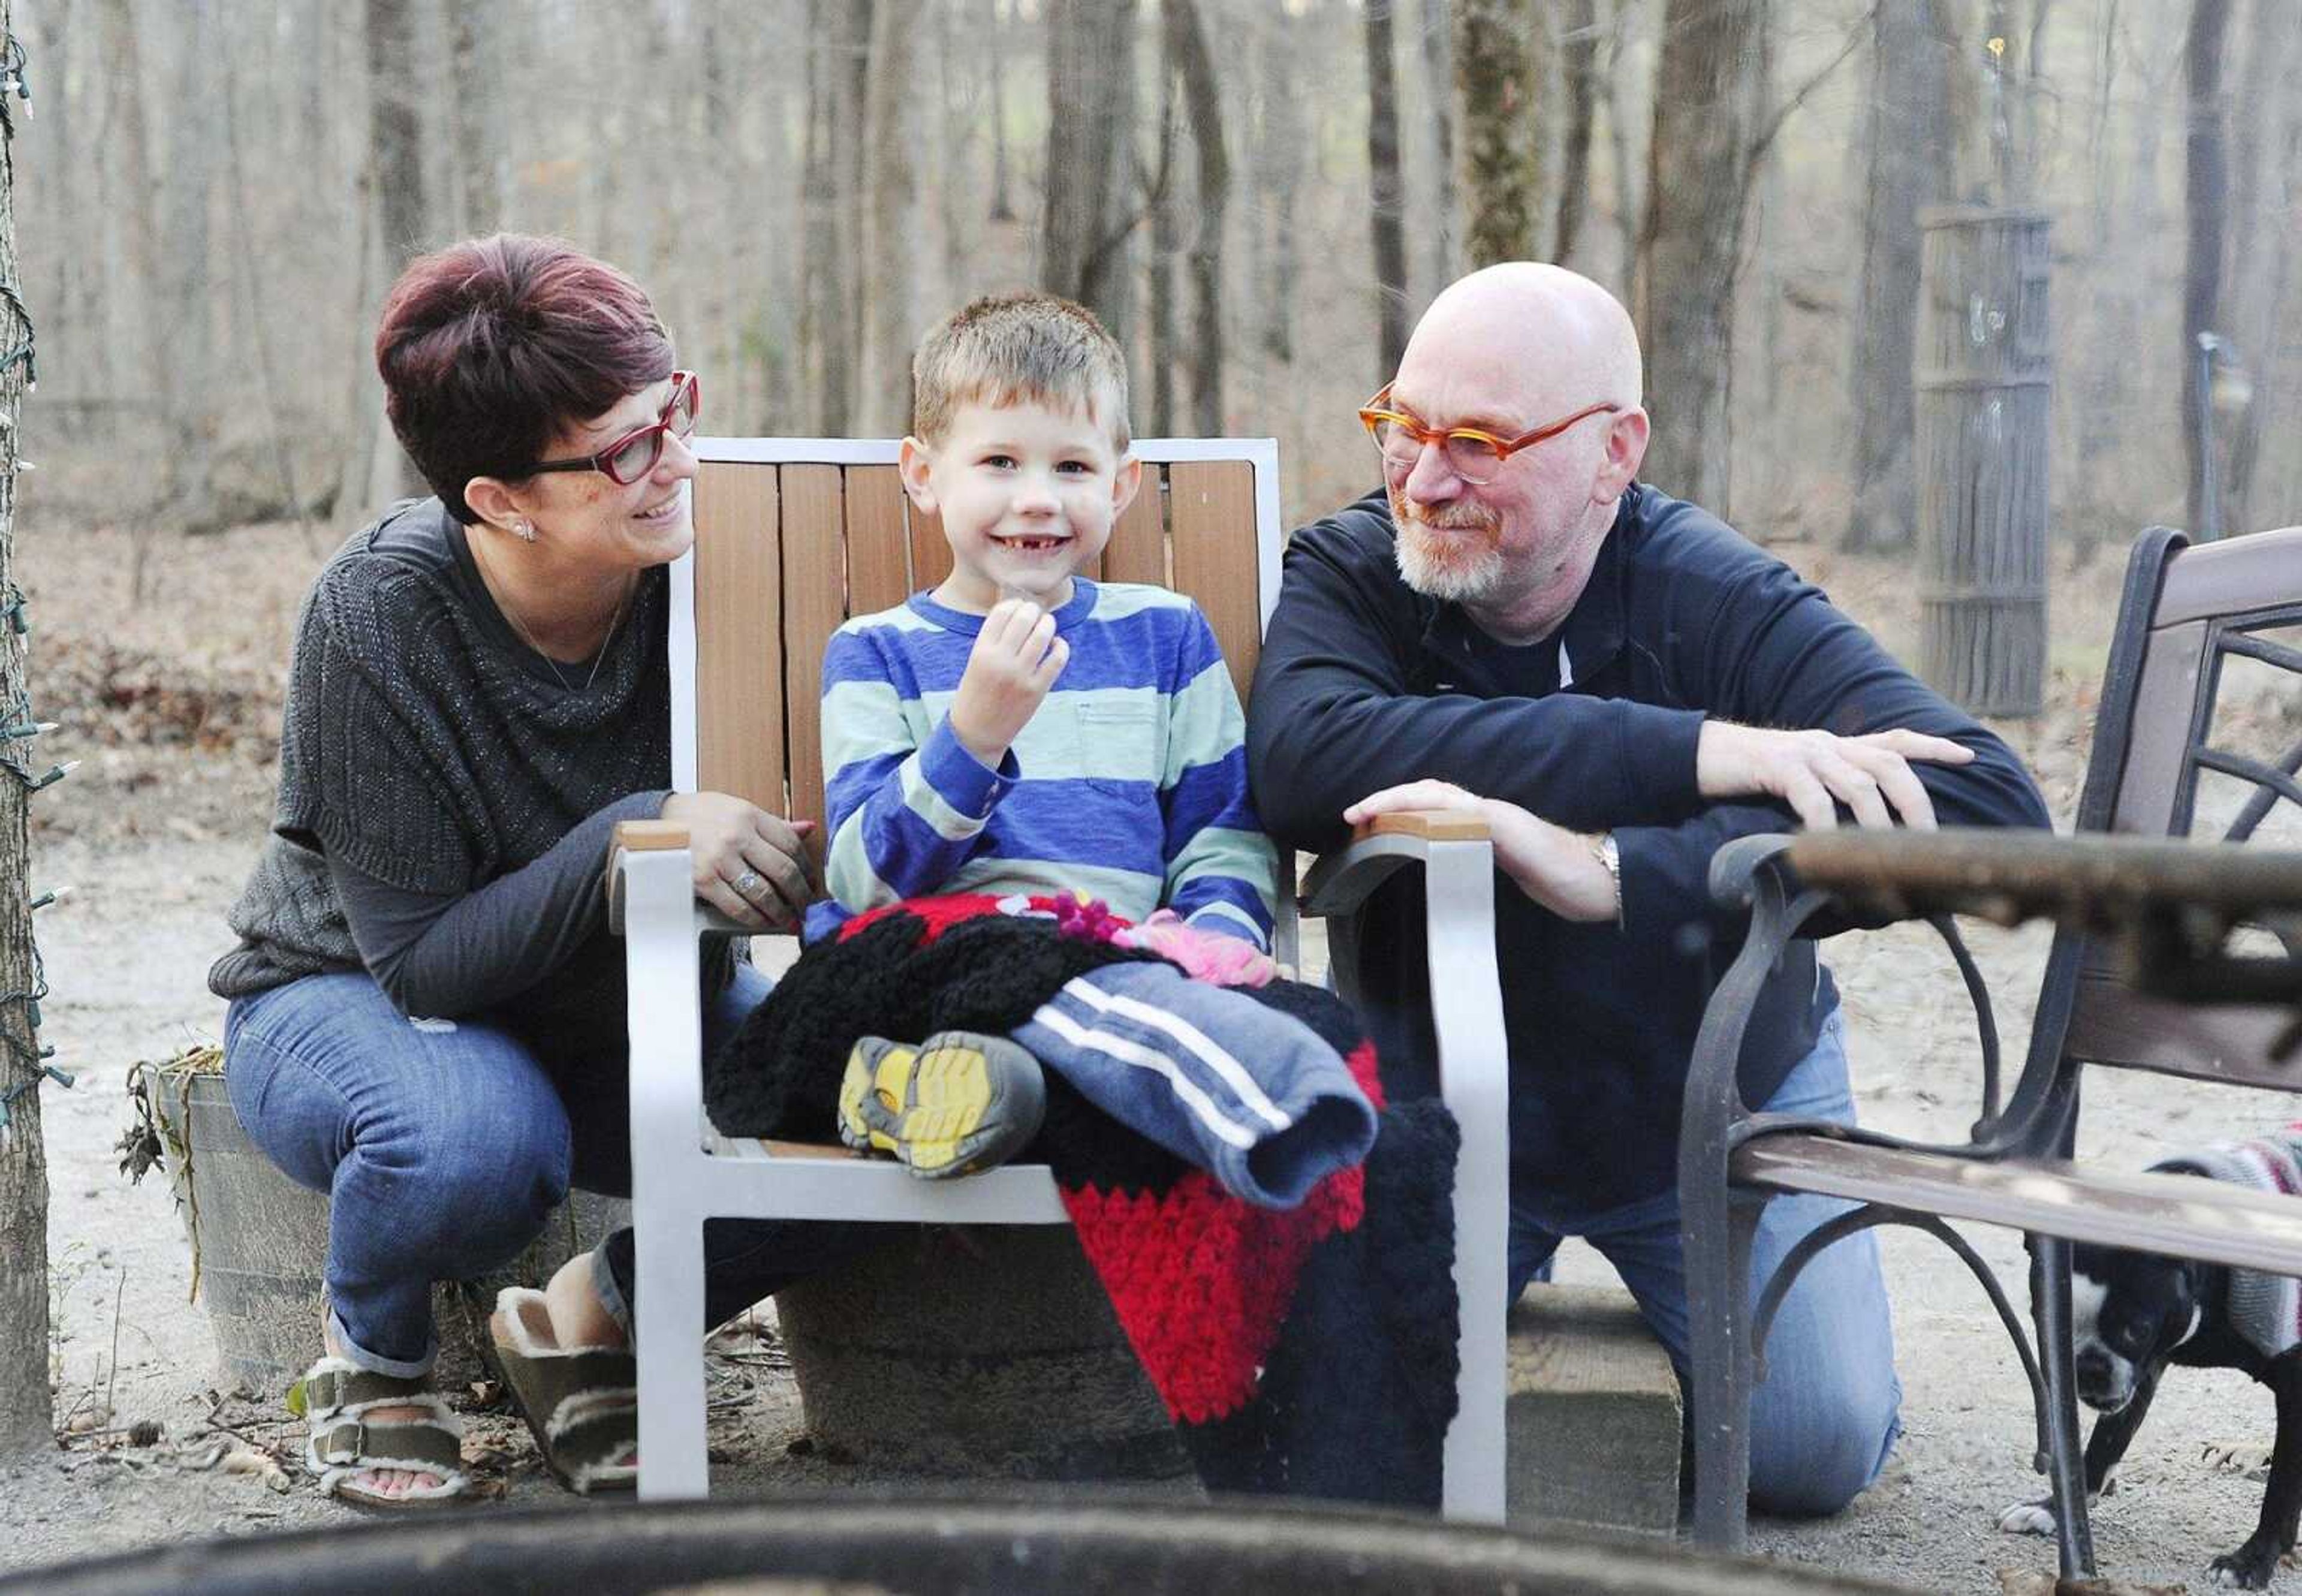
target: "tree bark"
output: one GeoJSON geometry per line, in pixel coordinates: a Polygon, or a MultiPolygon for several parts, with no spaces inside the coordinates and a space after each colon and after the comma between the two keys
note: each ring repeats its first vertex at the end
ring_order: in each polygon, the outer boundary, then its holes
{"type": "Polygon", "coordinates": [[[1367,131],[1371,187],[1370,213],[1378,308],[1377,371],[1385,375],[1396,372],[1407,340],[1408,314],[1391,0],[1365,0],[1363,15],[1369,101],[1367,131]]]}
{"type": "Polygon", "coordinates": [[[922,0],[876,0],[869,38],[863,157],[867,195],[862,215],[863,357],[858,430],[874,435],[902,433],[910,414],[910,354],[915,338],[916,225],[912,155],[915,43],[924,24],[922,0]]]}
{"type": "MultiPolygon", "coordinates": [[[[416,18],[409,0],[365,0],[364,35],[370,99],[368,155],[382,287],[388,288],[408,261],[426,246],[430,229],[419,97],[421,90],[416,34],[416,18]]],[[[369,374],[361,384],[366,400],[364,430],[370,439],[366,478],[356,515],[395,499],[429,491],[391,433],[384,410],[380,382],[369,374]]],[[[364,338],[357,345],[363,367],[369,364],[368,342],[364,338]]],[[[378,306],[372,298],[363,312],[372,319],[378,306]]]]}
{"type": "Polygon", "coordinates": [[[1125,349],[1130,347],[1132,320],[1132,263],[1130,239],[1138,217],[1133,211],[1136,23],[1138,0],[1050,0],[1049,15],[1049,120],[1039,275],[1043,286],[1086,305],[1125,349]]]}
{"type": "Polygon", "coordinates": [[[2251,372],[2234,420],[2227,494],[2233,525],[2247,529],[2256,525],[2252,502],[2262,440],[2278,435],[2277,422],[2290,406],[2273,376],[2295,273],[2296,233],[2302,229],[2302,172],[2296,166],[2302,151],[2302,106],[2287,87],[2302,62],[2302,12],[2281,0],[2256,0],[2237,122],[2239,142],[2238,197],[2228,259],[2239,330],[2237,358],[2251,372]],[[2264,143],[2274,152],[2271,175],[2265,181],[2262,158],[2264,143]]]}
{"type": "Polygon", "coordinates": [[[1460,223],[1455,161],[1454,119],[1455,82],[1451,29],[1448,0],[1423,0],[1420,32],[1424,75],[1423,96],[1428,104],[1432,146],[1429,187],[1434,222],[1426,237],[1426,298],[1433,296],[1460,275],[1460,223]]]}
{"type": "MultiPolygon", "coordinates": [[[[0,1254],[8,1263],[0,1272],[0,1456],[53,1449],[53,1415],[47,1364],[49,1336],[48,1193],[35,1029],[27,999],[10,999],[0,1009],[0,1094],[13,1095],[0,1137],[0,1254]]],[[[27,786],[20,780],[0,779],[0,991],[24,993],[36,985],[28,886],[27,786]]],[[[14,595],[13,522],[21,417],[29,374],[25,363],[13,362],[0,372],[0,408],[13,422],[0,432],[0,592],[14,595]]],[[[12,137],[0,139],[0,280],[21,300],[14,239],[12,137]]],[[[0,703],[22,704],[25,648],[13,628],[0,627],[0,703]]],[[[25,316],[0,310],[0,348],[13,349],[32,335],[25,316]]],[[[0,0],[0,37],[7,37],[12,0],[0,0]]],[[[11,741],[5,752],[19,765],[28,758],[23,743],[11,741]]],[[[11,722],[29,718],[11,710],[11,722]]]]}
{"type": "MultiPolygon", "coordinates": [[[[1177,261],[1181,250],[1181,197],[1173,177],[1181,135],[1180,66],[1175,56],[1178,42],[1172,28],[1163,29],[1163,58],[1160,82],[1156,165],[1159,190],[1153,204],[1149,256],[1147,266],[1149,399],[1148,427],[1152,436],[1174,436],[1178,357],[1177,261]]],[[[1163,4],[1163,22],[1172,4],[1171,0],[1163,4]]]]}
{"type": "Polygon", "coordinates": [[[1913,351],[1922,250],[1919,211],[1953,196],[1950,80],[1953,38],[1938,0],[1919,1],[1880,5],[1874,11],[1862,258],[1855,321],[1851,400],[1856,422],[1850,517],[1842,535],[1842,546],[1853,550],[1903,547],[1917,534],[1917,486],[1913,467],[1913,351]]]}
{"type": "Polygon", "coordinates": [[[214,372],[211,198],[223,131],[214,72],[220,42],[214,0],[179,0],[183,49],[174,74],[177,105],[171,117],[170,155],[165,196],[168,313],[161,340],[160,386],[174,443],[170,466],[172,500],[166,521],[187,533],[213,530],[217,517],[213,483],[217,410],[212,398],[214,372]]]}
{"type": "Polygon", "coordinates": [[[1461,181],[1467,218],[1466,253],[1474,267],[1508,260],[1550,258],[1558,210],[1559,64],[1546,0],[1464,0],[1456,7],[1454,48],[1463,137],[1461,181]]]}
{"type": "Polygon", "coordinates": [[[1554,257],[1563,263],[1575,253],[1588,205],[1590,157],[1597,94],[1599,29],[1595,0],[1567,0],[1567,30],[1561,47],[1565,109],[1554,257]]]}
{"type": "Polygon", "coordinates": [[[987,46],[990,111],[993,157],[993,191],[989,219],[996,223],[1009,223],[1017,219],[1011,197],[1009,149],[1004,113],[1004,61],[1005,54],[1001,38],[1001,0],[984,0],[984,29],[987,46]]]}
{"type": "Polygon", "coordinates": [[[2214,441],[2210,422],[2202,429],[2199,336],[2220,331],[2222,254],[2227,223],[2226,126],[2228,109],[2221,81],[2231,0],[2193,0],[2186,48],[2188,117],[2185,209],[2187,228],[2180,361],[2182,378],[2180,424],[2189,469],[2188,524],[2193,530],[2205,525],[2208,515],[2207,477],[2214,441]]]}
{"type": "Polygon", "coordinates": [[[866,0],[810,0],[808,34],[810,63],[801,222],[797,240],[803,291],[800,374],[814,429],[825,436],[849,434],[858,402],[861,323],[840,264],[857,260],[860,252],[859,181],[863,138],[864,98],[861,69],[868,50],[873,6],[866,0]]]}
{"type": "Polygon", "coordinates": [[[509,101],[504,80],[508,66],[503,38],[504,16],[496,5],[467,3],[449,7],[451,78],[455,89],[451,108],[455,132],[454,160],[458,188],[457,231],[465,237],[492,232],[501,227],[509,204],[511,183],[508,130],[509,101]]]}
{"type": "Polygon", "coordinates": [[[1296,24],[1282,9],[1266,17],[1260,55],[1261,122],[1254,164],[1267,223],[1256,235],[1267,242],[1265,269],[1256,273],[1266,290],[1262,343],[1264,353],[1282,365],[1292,365],[1300,254],[1297,234],[1297,205],[1310,134],[1293,46],[1296,24]]]}
{"type": "Polygon", "coordinates": [[[1222,277],[1224,232],[1231,181],[1219,80],[1197,0],[1164,0],[1164,20],[1196,157],[1195,181],[1198,223],[1189,252],[1189,273],[1192,293],[1192,323],[1190,357],[1192,424],[1197,436],[1224,435],[1223,383],[1225,356],[1222,277]]]}
{"type": "Polygon", "coordinates": [[[1734,296],[1763,80],[1761,43],[1768,19],[1766,0],[1669,0],[1666,9],[1634,305],[1647,360],[1647,385],[1656,420],[1644,474],[1664,490],[1726,516],[1732,442],[1729,379],[1734,344],[1734,296]]]}

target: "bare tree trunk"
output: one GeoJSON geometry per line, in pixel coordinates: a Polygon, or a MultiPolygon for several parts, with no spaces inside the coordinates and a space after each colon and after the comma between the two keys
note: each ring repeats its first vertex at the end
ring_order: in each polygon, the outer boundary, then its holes
{"type": "Polygon", "coordinates": [[[1370,217],[1378,304],[1378,372],[1386,377],[1396,371],[1407,340],[1408,315],[1391,0],[1365,0],[1363,15],[1369,101],[1367,129],[1371,188],[1370,217]]]}
{"type": "Polygon", "coordinates": [[[801,380],[819,433],[837,437],[851,433],[856,407],[861,323],[845,281],[847,266],[858,258],[861,228],[856,211],[865,113],[860,68],[868,48],[872,6],[865,0],[811,0],[809,23],[810,75],[799,272],[805,293],[801,332],[801,380]]]}
{"type": "MultiPolygon", "coordinates": [[[[0,1455],[25,1453],[54,1445],[47,1359],[49,1344],[48,1189],[40,1096],[41,1070],[29,997],[10,997],[0,1009],[0,1103],[5,1103],[5,1121],[0,1124],[0,1253],[8,1262],[0,1272],[0,1455]]],[[[21,780],[0,779],[0,990],[19,995],[33,989],[36,975],[28,898],[27,785],[21,780]]],[[[0,141],[0,280],[14,301],[0,317],[0,347],[13,351],[32,337],[29,319],[15,308],[22,304],[13,232],[13,130],[0,141]]],[[[13,516],[20,428],[13,424],[0,430],[0,592],[14,596],[13,516]]],[[[0,627],[0,702],[17,706],[24,701],[24,649],[13,628],[0,627]]],[[[0,372],[0,413],[20,417],[29,372],[25,362],[12,359],[0,372]]],[[[12,0],[0,0],[0,38],[8,34],[12,0]]],[[[21,743],[11,741],[6,751],[14,763],[26,758],[21,743]]],[[[11,722],[29,718],[11,710],[11,722]]]]}
{"type": "Polygon", "coordinates": [[[168,314],[161,340],[161,385],[174,443],[171,469],[172,499],[167,520],[186,532],[213,530],[216,517],[213,482],[217,407],[213,400],[214,372],[210,213],[217,151],[223,142],[213,74],[219,44],[214,0],[181,0],[176,11],[183,25],[183,52],[176,70],[176,105],[172,113],[166,194],[168,314]]]}
{"type": "Polygon", "coordinates": [[[1463,194],[1468,217],[1466,248],[1471,265],[1483,265],[1504,260],[1548,258],[1551,253],[1558,207],[1559,63],[1546,0],[1464,0],[1456,7],[1454,52],[1461,107],[1463,194]]]}
{"type": "Polygon", "coordinates": [[[1597,88],[1599,29],[1595,0],[1567,0],[1567,29],[1561,46],[1566,113],[1560,164],[1559,197],[1553,258],[1564,262],[1575,253],[1588,205],[1590,162],[1597,88]]]}
{"type": "Polygon", "coordinates": [[[1011,199],[1009,155],[1005,117],[1004,59],[1006,53],[1001,40],[1001,0],[984,0],[984,25],[989,61],[989,94],[993,148],[993,194],[989,217],[995,223],[1012,223],[1017,217],[1011,199]]]}
{"type": "Polygon", "coordinates": [[[1188,259],[1192,292],[1191,383],[1192,424],[1197,436],[1221,436],[1226,432],[1223,399],[1225,350],[1222,282],[1224,231],[1231,181],[1219,80],[1197,0],[1164,0],[1164,19],[1196,155],[1195,181],[1198,223],[1188,259]]]}
{"type": "Polygon", "coordinates": [[[862,216],[863,359],[857,427],[873,435],[903,432],[910,413],[909,356],[915,335],[915,214],[912,161],[914,46],[924,22],[921,0],[877,0],[869,37],[863,158],[867,197],[862,216]]]}
{"type": "Polygon", "coordinates": [[[1454,76],[1451,29],[1448,0],[1423,0],[1420,31],[1424,74],[1423,95],[1430,108],[1432,154],[1430,186],[1435,222],[1425,240],[1429,251],[1425,268],[1430,295],[1433,296],[1460,274],[1460,223],[1454,148],[1454,76]]]}
{"type": "MultiPolygon", "coordinates": [[[[1152,205],[1152,232],[1147,273],[1150,387],[1149,436],[1174,436],[1178,357],[1177,261],[1181,250],[1180,214],[1183,203],[1173,177],[1180,139],[1180,64],[1174,56],[1178,43],[1173,28],[1164,28],[1156,164],[1158,193],[1152,205]]],[[[1163,9],[1163,23],[1173,1],[1165,0],[1163,9]]]]}
{"type": "MultiPolygon", "coordinates": [[[[425,182],[415,13],[409,0],[365,0],[365,38],[369,94],[369,167],[378,231],[382,284],[389,284],[429,240],[429,209],[425,182]]],[[[379,382],[363,383],[367,398],[367,429],[374,439],[370,469],[358,513],[399,497],[428,491],[390,431],[379,382]]],[[[370,303],[364,313],[372,318],[377,307],[370,303]]],[[[367,344],[360,345],[364,364],[367,344]]]]}
{"type": "Polygon", "coordinates": [[[1265,354],[1285,365],[1292,365],[1300,252],[1297,231],[1297,200],[1310,134],[1293,51],[1294,25],[1284,11],[1274,11],[1264,24],[1277,38],[1265,35],[1261,54],[1262,121],[1255,164],[1268,228],[1257,235],[1268,240],[1267,269],[1256,274],[1267,290],[1262,344],[1265,354]]]}
{"type": "Polygon", "coordinates": [[[1881,4],[1873,13],[1872,70],[1868,113],[1864,246],[1855,322],[1851,397],[1856,422],[1852,507],[1841,543],[1849,550],[1904,547],[1916,535],[1917,485],[1912,465],[1913,350],[1922,251],[1919,211],[1952,197],[1953,147],[1949,79],[1953,38],[1937,0],[1919,0],[1911,4],[1881,4]]]}
{"type": "Polygon", "coordinates": [[[511,182],[508,128],[509,103],[502,80],[509,64],[503,43],[504,17],[498,6],[483,4],[463,4],[449,7],[451,79],[455,90],[451,103],[457,196],[457,231],[465,237],[491,232],[500,228],[509,203],[511,182]]]}
{"type": "Polygon", "coordinates": [[[2182,378],[2180,424],[2189,470],[2188,525],[2194,530],[2219,521],[2220,504],[2209,504],[2207,495],[2214,438],[2199,419],[2206,397],[2200,388],[2200,336],[2220,332],[2222,257],[2227,215],[2225,145],[2228,105],[2220,83],[2231,0],[2194,0],[2186,46],[2188,121],[2186,212],[2187,231],[2180,357],[2182,378]]]}
{"type": "Polygon", "coordinates": [[[1768,19],[1766,0],[1668,0],[1659,64],[1646,206],[1634,300],[1647,360],[1647,384],[1657,421],[1644,473],[1665,490],[1726,515],[1733,441],[1727,390],[1734,343],[1734,297],[1762,87],[1762,39],[1768,19]]]}
{"type": "Polygon", "coordinates": [[[2256,525],[2252,500],[2262,439],[2278,435],[2276,422],[2288,407],[2273,375],[2280,334],[2288,323],[2288,299],[2295,278],[2296,236],[2302,220],[2302,105],[2287,88],[2302,62],[2302,12],[2281,0],[2256,0],[2237,128],[2240,142],[2236,221],[2229,256],[2239,310],[2238,358],[2256,374],[2242,383],[2231,442],[2228,496],[2233,526],[2250,528],[2256,525]],[[2264,142],[2274,152],[2266,178],[2261,154],[2264,142]]]}
{"type": "Polygon", "coordinates": [[[1049,0],[1049,122],[1039,276],[1044,286],[1088,306],[1125,349],[1130,341],[1132,297],[1130,235],[1138,218],[1131,210],[1134,163],[1136,0],[1049,0]]]}

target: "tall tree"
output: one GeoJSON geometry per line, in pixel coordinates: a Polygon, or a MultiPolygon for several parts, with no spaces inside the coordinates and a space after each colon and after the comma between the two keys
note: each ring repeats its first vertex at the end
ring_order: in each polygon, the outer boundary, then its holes
{"type": "Polygon", "coordinates": [[[1262,341],[1264,353],[1282,364],[1292,365],[1301,250],[1298,235],[1298,206],[1310,132],[1295,49],[1296,25],[1284,10],[1275,8],[1264,17],[1258,34],[1259,125],[1255,143],[1254,173],[1260,202],[1256,210],[1266,220],[1256,230],[1258,245],[1256,278],[1265,289],[1262,341]]]}
{"type": "Polygon", "coordinates": [[[1365,0],[1363,15],[1369,101],[1367,133],[1371,181],[1370,215],[1379,315],[1378,371],[1385,376],[1396,371],[1407,340],[1408,309],[1391,0],[1365,0]]]}
{"type": "Polygon", "coordinates": [[[796,231],[802,293],[798,374],[813,428],[827,436],[848,433],[858,397],[861,324],[844,274],[861,249],[858,184],[866,100],[860,71],[868,54],[872,6],[868,0],[809,0],[807,116],[802,163],[800,226],[796,231]]]}
{"type": "Polygon", "coordinates": [[[915,117],[914,47],[924,22],[922,0],[876,0],[869,35],[864,120],[864,202],[861,234],[863,358],[857,427],[872,434],[901,433],[907,424],[910,409],[909,356],[916,335],[915,263],[918,252],[912,150],[915,117]]]}
{"type": "Polygon", "coordinates": [[[1645,471],[1664,490],[1727,514],[1732,434],[1728,399],[1733,344],[1734,291],[1764,85],[1762,53],[1768,0],[1667,0],[1658,75],[1646,208],[1635,277],[1634,307],[1647,359],[1647,385],[1657,419],[1645,471]]]}
{"type": "Polygon", "coordinates": [[[2289,92],[2293,71],[2302,67],[2302,9],[2274,0],[2255,0],[2244,79],[2234,122],[2239,141],[2237,189],[2227,268],[2233,279],[2239,357],[2256,374],[2240,386],[2245,397],[2236,417],[2227,489],[2234,526],[2256,525],[2252,500],[2263,439],[2281,435],[2273,428],[2291,401],[2273,382],[2278,340],[2287,327],[2289,300],[2296,284],[2297,232],[2302,231],[2302,100],[2289,92]],[[2262,156],[2265,144],[2274,153],[2266,168],[2262,156]]]}
{"type": "Polygon", "coordinates": [[[1471,265],[1550,257],[1557,217],[1559,135],[1559,63],[1549,0],[1464,0],[1455,8],[1454,55],[1461,116],[1462,190],[1468,220],[1466,248],[1471,265]]]}
{"type": "MultiPolygon", "coordinates": [[[[0,1271],[0,1456],[54,1446],[48,1376],[48,1192],[39,1088],[41,1077],[29,1000],[11,996],[0,1012],[0,1102],[6,1105],[5,1124],[0,1124],[0,1254],[9,1261],[0,1271]]],[[[28,891],[27,784],[0,778],[0,989],[21,995],[36,986],[28,891]]],[[[32,327],[23,307],[14,240],[12,100],[0,105],[0,282],[7,290],[0,317],[0,349],[29,355],[32,327]]],[[[0,430],[0,592],[14,596],[13,516],[21,407],[29,374],[28,359],[11,357],[0,371],[0,410],[12,423],[0,430]]],[[[0,703],[22,705],[24,647],[12,628],[0,628],[0,703]]],[[[0,38],[9,37],[12,0],[0,0],[0,38]]],[[[11,763],[21,763],[22,743],[10,743],[11,763]]],[[[9,710],[11,723],[30,718],[17,709],[9,710]]]]}
{"type": "Polygon", "coordinates": [[[1088,306],[1126,349],[1132,328],[1130,235],[1139,217],[1133,208],[1137,0],[1050,0],[1047,9],[1049,117],[1039,270],[1042,285],[1088,306]]]}
{"type": "Polygon", "coordinates": [[[1872,13],[1871,80],[1868,104],[1862,260],[1854,325],[1851,399],[1856,424],[1852,507],[1842,541],[1848,549],[1901,547],[1916,536],[1917,484],[1913,463],[1913,354],[1921,254],[1919,211],[1950,198],[1955,151],[1952,132],[1951,74],[1954,36],[1940,0],[1917,0],[1910,4],[1879,4],[1872,13]]]}
{"type": "Polygon", "coordinates": [[[510,201],[509,95],[506,80],[511,65],[504,44],[505,14],[500,6],[475,3],[449,7],[451,105],[456,186],[456,231],[466,236],[492,232],[503,225],[510,201]]]}
{"type": "Polygon", "coordinates": [[[211,401],[209,388],[214,368],[211,199],[224,130],[221,125],[222,97],[214,90],[214,63],[220,53],[214,0],[181,0],[177,9],[184,46],[175,69],[175,104],[170,113],[170,147],[165,198],[168,314],[164,322],[160,385],[172,437],[171,523],[187,530],[208,530],[214,525],[214,464],[218,409],[211,401]]]}
{"type": "Polygon", "coordinates": [[[1600,35],[1595,0],[1567,0],[1561,54],[1565,111],[1562,140],[1558,215],[1554,236],[1554,257],[1564,262],[1576,251],[1588,204],[1591,151],[1600,75],[1599,51],[1600,35]]]}
{"type": "Polygon", "coordinates": [[[2187,40],[2186,247],[2182,315],[2180,430],[2189,468],[2188,523],[2193,529],[2205,525],[2209,509],[2205,493],[2214,442],[2210,424],[2200,420],[2207,399],[2201,387],[2200,337],[2220,332],[2222,258],[2227,216],[2226,127],[2229,110],[2222,87],[2222,60],[2231,8],[2230,0],[2193,0],[2187,40]]]}
{"type": "Polygon", "coordinates": [[[1432,155],[1428,186],[1433,223],[1426,231],[1427,256],[1424,269],[1429,295],[1433,295],[1460,274],[1459,224],[1454,141],[1454,67],[1449,0],[1423,0],[1420,35],[1424,78],[1420,97],[1428,105],[1432,155]]]}
{"type": "Polygon", "coordinates": [[[1224,232],[1231,182],[1220,81],[1197,0],[1164,0],[1162,19],[1194,149],[1197,223],[1188,256],[1192,296],[1190,352],[1192,425],[1199,436],[1221,436],[1224,432],[1223,381],[1225,349],[1222,281],[1224,232]]]}
{"type": "MultiPolygon", "coordinates": [[[[374,232],[363,247],[365,269],[359,315],[373,319],[382,294],[408,261],[430,241],[416,13],[410,0],[366,0],[362,16],[369,101],[366,180],[374,232]]],[[[359,408],[353,454],[345,479],[352,492],[339,495],[339,512],[360,516],[391,500],[426,491],[388,426],[380,383],[370,366],[366,340],[357,343],[359,408]]]]}

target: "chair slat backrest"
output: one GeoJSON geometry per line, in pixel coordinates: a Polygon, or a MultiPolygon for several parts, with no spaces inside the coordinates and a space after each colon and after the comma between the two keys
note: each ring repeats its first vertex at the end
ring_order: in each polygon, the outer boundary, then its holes
{"type": "MultiPolygon", "coordinates": [[[[2155,590],[2130,591],[2126,609],[2147,602],[2147,625],[2123,613],[2095,742],[2079,827],[2130,835],[2239,841],[2259,834],[2266,819],[2282,845],[2291,846],[2302,824],[2302,791],[2293,781],[2302,753],[2302,526],[2172,550],[2156,573],[2155,590]],[[2130,705],[2116,688],[2122,665],[2135,672],[2130,705]],[[2232,689],[2242,677],[2248,694],[2235,703],[2232,689]]],[[[2112,950],[2088,942],[2077,953],[2076,987],[2063,1046],[2066,1057],[2191,1077],[2302,1090],[2302,1056],[2282,1063],[2268,1056],[2271,1045],[2291,1020],[2288,1011],[2275,1007],[2180,1004],[2135,992],[2115,967],[2112,950]]]]}
{"type": "MultiPolygon", "coordinates": [[[[951,556],[934,517],[917,514],[900,488],[894,440],[702,439],[694,500],[697,547],[673,569],[674,785],[733,792],[776,812],[821,821],[824,809],[819,714],[821,657],[829,634],[845,618],[886,609],[948,575],[951,556]]],[[[1281,546],[1274,442],[1268,440],[1139,440],[1133,451],[1145,463],[1143,484],[1093,574],[1103,580],[1154,583],[1190,594],[1209,617],[1243,701],[1278,586],[1281,546]]]]}

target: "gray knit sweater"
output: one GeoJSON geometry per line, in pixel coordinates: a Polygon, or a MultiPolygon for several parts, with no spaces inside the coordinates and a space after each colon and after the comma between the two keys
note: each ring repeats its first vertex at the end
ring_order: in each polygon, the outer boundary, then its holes
{"type": "MultiPolygon", "coordinates": [[[[451,900],[515,876],[533,890],[499,893],[507,912],[542,915],[560,923],[525,922],[537,940],[589,953],[568,961],[567,978],[606,965],[599,874],[607,823],[622,814],[655,811],[669,777],[667,583],[661,570],[646,571],[590,685],[571,686],[515,634],[485,592],[460,527],[435,499],[403,504],[350,539],[323,567],[301,609],[286,703],[279,794],[271,838],[228,920],[241,942],[211,968],[210,989],[227,998],[251,995],[312,973],[365,967],[330,870],[332,861],[382,886],[451,900]]],[[[548,1003],[551,982],[530,968],[507,982],[548,1003]]]]}

